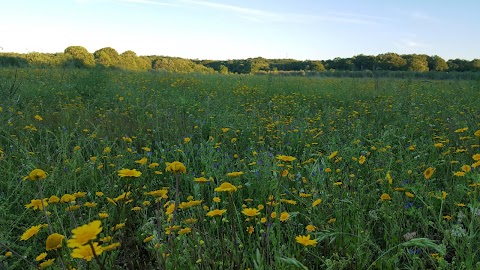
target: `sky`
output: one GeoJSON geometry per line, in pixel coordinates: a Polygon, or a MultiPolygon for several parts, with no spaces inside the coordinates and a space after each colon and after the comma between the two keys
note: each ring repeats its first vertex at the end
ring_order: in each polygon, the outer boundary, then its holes
{"type": "Polygon", "coordinates": [[[159,55],[198,59],[225,60],[257,57],[272,58],[288,58],[302,60],[326,60],[338,57],[346,58],[360,54],[375,55],[390,52],[402,54],[418,54],[437,55],[447,60],[458,58],[468,60],[480,58],[480,1],[474,0],[445,1],[439,0],[295,0],[86,0],[0,0],[0,52],[45,52],[49,53],[62,52],[69,46],[77,45],[85,47],[91,53],[104,47],[112,47],[120,53],[130,49],[140,55],[159,55]]]}

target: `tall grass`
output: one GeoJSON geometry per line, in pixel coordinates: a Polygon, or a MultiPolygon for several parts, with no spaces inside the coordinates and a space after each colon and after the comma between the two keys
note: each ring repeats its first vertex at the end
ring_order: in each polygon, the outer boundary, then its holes
{"type": "MultiPolygon", "coordinates": [[[[338,78],[142,73],[100,70],[47,70],[24,69],[17,72],[19,86],[14,97],[0,100],[0,176],[0,265],[11,270],[40,265],[54,269],[260,269],[478,269],[480,216],[478,159],[480,139],[479,81],[431,81],[410,79],[338,78]],[[97,243],[105,249],[90,260],[72,257],[73,248],[66,244],[74,235],[71,230],[99,219],[103,230],[89,244],[97,243]],[[32,226],[47,223],[45,211],[26,209],[31,200],[45,198],[51,230],[65,236],[62,247],[47,252],[47,257],[36,262],[35,258],[45,251],[47,237],[52,233],[45,227],[26,241],[19,238],[32,226]],[[44,180],[22,180],[36,167],[48,173],[44,180]],[[167,162],[183,163],[187,171],[166,172],[167,162]],[[119,171],[125,168],[141,171],[141,177],[119,177],[119,171]],[[58,203],[51,196],[61,197],[73,193],[74,202],[58,203]],[[214,191],[225,182],[231,183],[237,191],[214,191]],[[308,235],[312,241],[307,247],[295,240],[308,235]],[[258,211],[258,215],[250,217],[241,212],[248,207],[258,211]],[[156,198],[149,192],[163,189],[166,196],[156,198]],[[206,215],[215,209],[227,211],[217,216],[206,215]],[[296,157],[294,161],[282,161],[278,155],[296,157]],[[232,172],[243,172],[237,177],[227,176],[232,172]]],[[[14,70],[4,69],[0,71],[0,82],[9,85],[14,70]]]]}

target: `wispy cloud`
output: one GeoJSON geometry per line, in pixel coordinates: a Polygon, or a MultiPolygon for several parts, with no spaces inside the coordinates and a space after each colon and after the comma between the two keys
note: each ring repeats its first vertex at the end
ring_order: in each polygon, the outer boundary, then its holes
{"type": "Polygon", "coordinates": [[[343,12],[329,12],[328,14],[335,17],[342,21],[348,22],[359,23],[368,24],[372,24],[382,22],[393,22],[394,20],[388,17],[373,15],[355,13],[343,12]]]}
{"type": "Polygon", "coordinates": [[[337,12],[327,12],[324,14],[310,14],[290,12],[282,13],[262,9],[247,7],[240,5],[227,4],[204,0],[143,0],[119,0],[117,1],[141,4],[161,5],[183,7],[185,8],[195,6],[218,10],[230,13],[244,20],[254,22],[273,22],[296,23],[334,22],[336,23],[359,24],[378,24],[390,20],[389,18],[385,17],[360,14],[337,12]]]}
{"type": "MultiPolygon", "coordinates": [[[[176,6],[180,6],[173,3],[160,1],[150,0],[119,0],[117,1],[129,3],[144,4],[152,5],[165,6],[171,6],[175,7],[176,6]]],[[[86,0],[82,0],[84,1],[86,0]]]]}
{"type": "Polygon", "coordinates": [[[434,23],[439,22],[439,20],[432,16],[424,12],[416,11],[409,13],[410,18],[417,21],[429,23],[434,23]]]}
{"type": "Polygon", "coordinates": [[[425,43],[410,39],[401,39],[401,40],[393,42],[393,43],[398,49],[403,50],[412,51],[422,49],[429,48],[432,46],[426,43],[425,43]]]}

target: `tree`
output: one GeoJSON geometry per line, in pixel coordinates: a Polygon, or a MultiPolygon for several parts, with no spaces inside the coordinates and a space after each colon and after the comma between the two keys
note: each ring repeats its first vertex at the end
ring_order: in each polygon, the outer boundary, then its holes
{"type": "Polygon", "coordinates": [[[390,70],[394,71],[397,70],[401,70],[406,66],[407,62],[403,57],[395,53],[387,53],[385,54],[381,54],[376,57],[379,67],[384,70],[390,70]]]}
{"type": "Polygon", "coordinates": [[[407,64],[406,68],[408,71],[412,71],[423,72],[429,71],[428,60],[427,61],[428,57],[427,55],[420,55],[415,54],[411,55],[408,55],[404,56],[407,60],[407,64]]]}
{"type": "Polygon", "coordinates": [[[114,49],[110,47],[105,47],[94,52],[94,56],[96,63],[104,67],[113,67],[118,65],[119,60],[119,56],[118,52],[114,49]]]}
{"type": "Polygon", "coordinates": [[[64,52],[68,59],[66,63],[68,65],[72,65],[72,66],[81,68],[88,67],[94,67],[95,65],[95,60],[93,55],[87,51],[87,49],[81,46],[68,46],[64,51],[64,52]]]}
{"type": "Polygon", "coordinates": [[[433,56],[429,57],[428,58],[428,64],[429,70],[434,71],[444,71],[448,70],[448,66],[445,60],[442,58],[436,55],[433,56]]]}
{"type": "Polygon", "coordinates": [[[322,72],[320,71],[325,71],[325,66],[319,61],[305,61],[307,62],[308,70],[313,71],[322,72]]]}
{"type": "Polygon", "coordinates": [[[480,59],[475,59],[473,60],[472,60],[470,64],[472,72],[473,71],[480,71],[480,59]]]}
{"type": "Polygon", "coordinates": [[[222,74],[228,74],[228,67],[224,66],[225,65],[220,65],[219,69],[219,73],[222,74]]]}
{"type": "Polygon", "coordinates": [[[376,69],[376,60],[375,56],[365,55],[361,54],[354,57],[353,56],[352,62],[354,63],[356,71],[357,70],[370,70],[372,71],[376,69]]]}
{"type": "Polygon", "coordinates": [[[137,57],[136,53],[130,50],[128,50],[119,55],[118,66],[125,69],[135,70],[139,69],[137,62],[138,57],[137,57]]]}
{"type": "Polygon", "coordinates": [[[470,62],[466,60],[459,59],[455,59],[453,60],[451,59],[447,61],[448,69],[450,71],[457,71],[462,72],[470,70],[470,62]]]}

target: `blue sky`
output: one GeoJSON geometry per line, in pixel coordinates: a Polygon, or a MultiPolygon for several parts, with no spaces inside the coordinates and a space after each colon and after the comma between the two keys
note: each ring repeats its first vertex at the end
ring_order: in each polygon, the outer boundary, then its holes
{"type": "Polygon", "coordinates": [[[388,52],[395,52],[400,54],[421,53],[429,55],[438,55],[446,59],[459,58],[469,60],[480,57],[480,15],[480,1],[472,0],[447,1],[429,0],[403,0],[399,1],[361,0],[244,0],[240,1],[226,0],[0,0],[0,52],[61,52],[70,45],[81,45],[91,52],[104,47],[113,47],[120,53],[126,50],[133,50],[139,55],[165,55],[196,59],[237,59],[253,57],[323,60],[339,57],[349,57],[360,54],[375,55],[388,52]]]}

